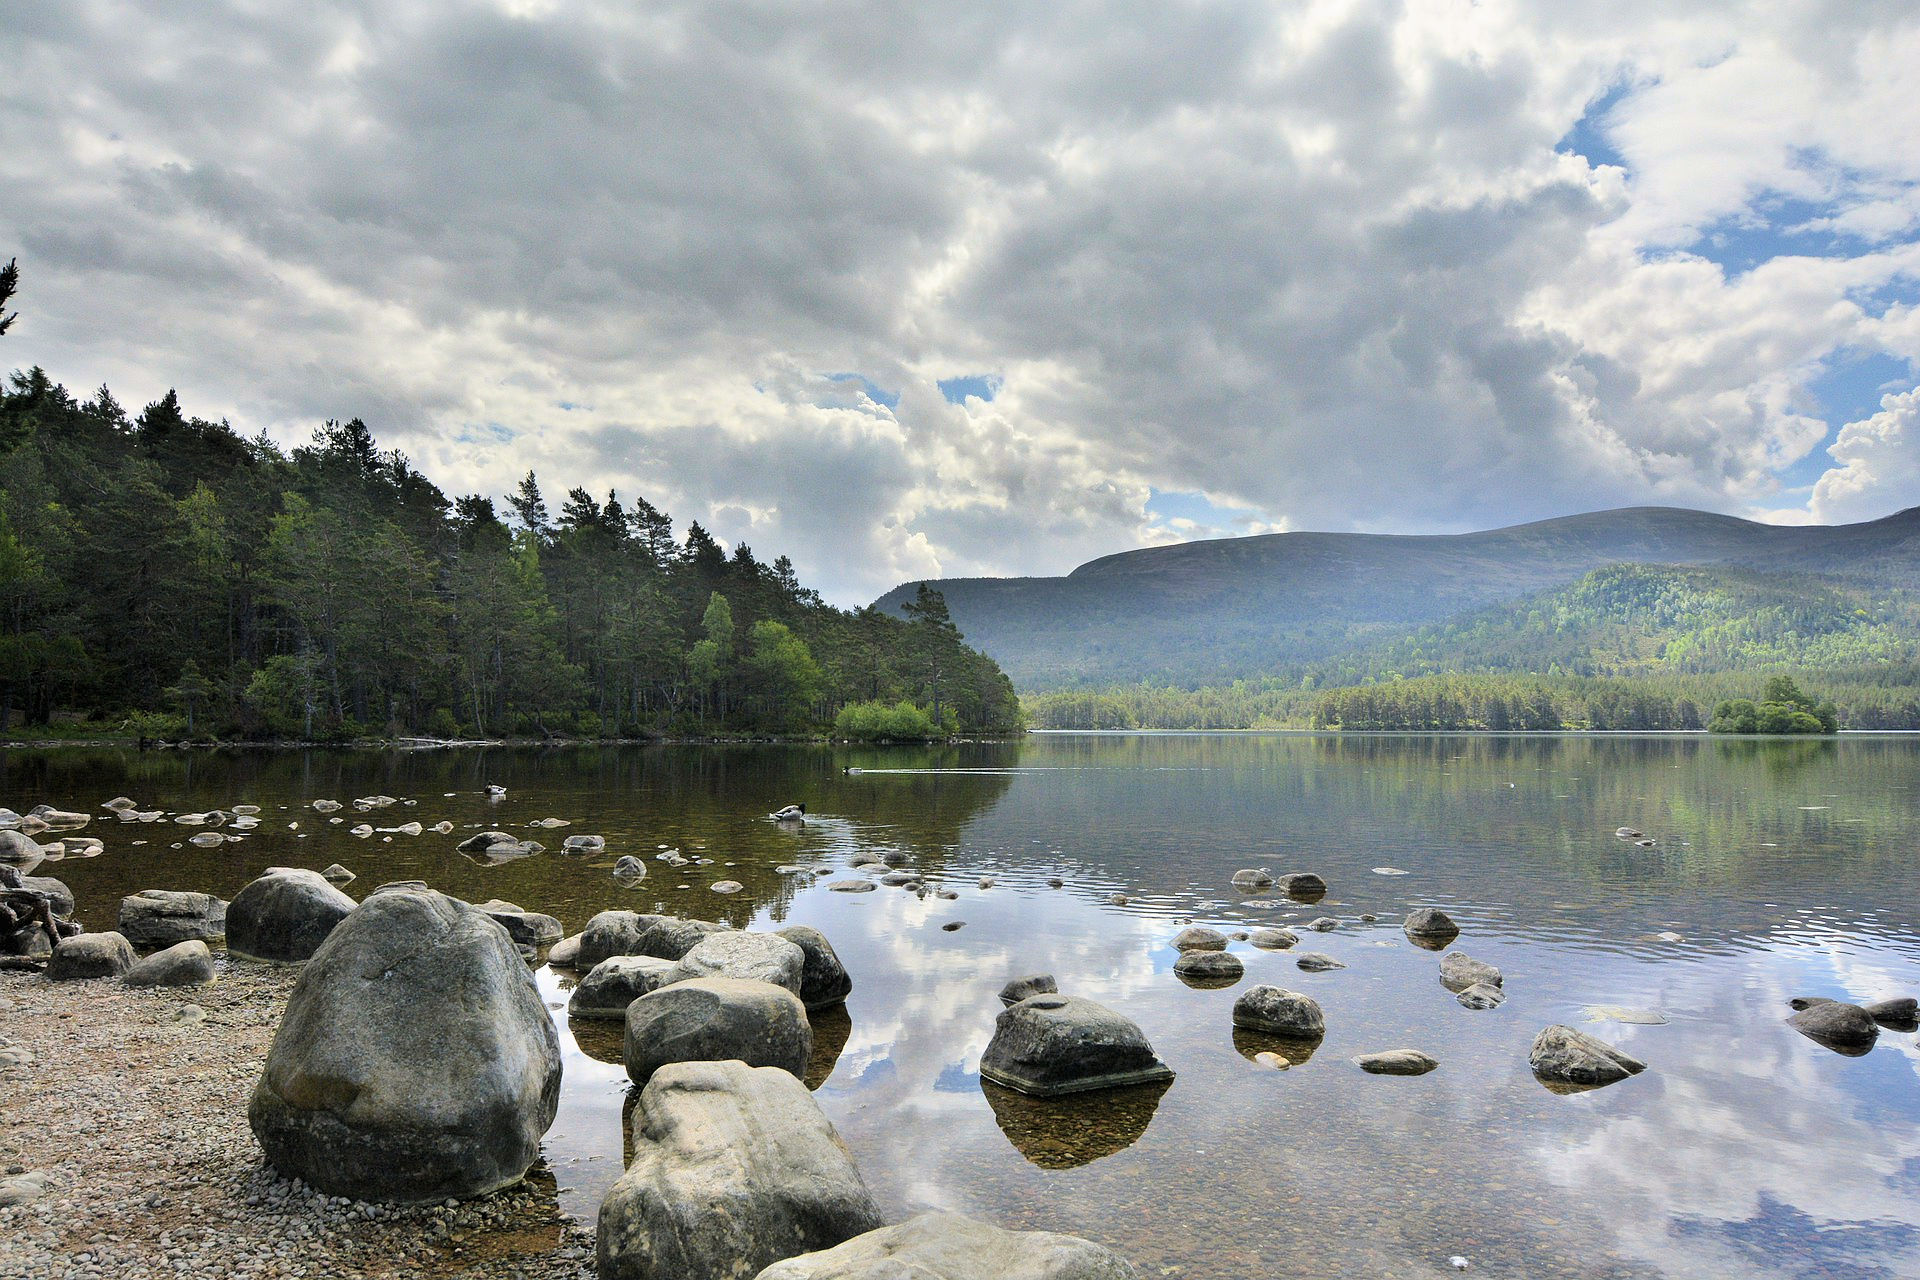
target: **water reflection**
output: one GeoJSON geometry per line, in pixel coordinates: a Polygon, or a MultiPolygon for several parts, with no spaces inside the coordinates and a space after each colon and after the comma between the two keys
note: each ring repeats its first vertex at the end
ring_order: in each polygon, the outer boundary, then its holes
{"type": "Polygon", "coordinates": [[[1044,1099],[1022,1094],[982,1079],[979,1086],[1000,1129],[1012,1146],[1031,1164],[1047,1170],[1071,1169],[1114,1154],[1134,1144],[1146,1131],[1164,1095],[1173,1084],[1170,1080],[1044,1099]]]}
{"type": "Polygon", "coordinates": [[[809,1016],[813,1036],[812,1051],[803,1082],[809,1090],[819,1090],[834,1071],[853,1031],[852,1018],[843,1004],[829,1009],[812,1012],[809,1016]]]}
{"type": "Polygon", "coordinates": [[[1271,1052],[1285,1058],[1295,1067],[1303,1065],[1311,1059],[1324,1042],[1324,1037],[1307,1038],[1282,1036],[1236,1026],[1232,1030],[1232,1040],[1235,1050],[1248,1061],[1255,1061],[1261,1053],[1271,1052]]]}

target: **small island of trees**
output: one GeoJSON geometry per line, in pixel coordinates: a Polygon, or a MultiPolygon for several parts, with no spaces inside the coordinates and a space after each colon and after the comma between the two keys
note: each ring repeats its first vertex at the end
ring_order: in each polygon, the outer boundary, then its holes
{"type": "Polygon", "coordinates": [[[1776,676],[1768,679],[1759,703],[1745,699],[1731,699],[1718,704],[1708,725],[1710,732],[1730,734],[1765,734],[1769,735],[1834,734],[1838,732],[1838,713],[1832,702],[1818,702],[1802,691],[1790,676],[1776,676]]]}

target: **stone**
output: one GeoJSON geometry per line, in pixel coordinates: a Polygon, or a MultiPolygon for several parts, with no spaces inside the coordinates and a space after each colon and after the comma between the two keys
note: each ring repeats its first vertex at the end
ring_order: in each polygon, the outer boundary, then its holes
{"type": "Polygon", "coordinates": [[[1250,931],[1248,941],[1255,947],[1267,950],[1280,950],[1289,949],[1299,943],[1299,936],[1290,930],[1279,928],[1268,928],[1262,927],[1250,931]]]}
{"type": "Polygon", "coordinates": [[[623,855],[614,862],[612,874],[616,879],[625,882],[637,882],[646,878],[648,871],[641,859],[633,855],[623,855]]]}
{"type": "Polygon", "coordinates": [[[1256,1064],[1272,1070],[1287,1070],[1293,1065],[1292,1060],[1276,1052],[1270,1051],[1259,1051],[1252,1059],[1256,1064]]]}
{"type": "Polygon", "coordinates": [[[1445,913],[1436,908],[1418,908],[1407,915],[1403,926],[1404,932],[1411,937],[1419,939],[1449,939],[1458,935],[1460,931],[1458,925],[1445,913]]]}
{"type": "Polygon", "coordinates": [[[572,993],[568,1006],[569,1015],[576,1018],[623,1020],[627,1015],[628,1006],[636,999],[678,979],[680,975],[677,962],[646,956],[614,956],[600,962],[583,977],[572,993]]]}
{"type": "Polygon", "coordinates": [[[1003,1010],[997,1018],[994,1034],[980,1062],[980,1074],[989,1081],[1033,1096],[1047,1097],[1098,1089],[1170,1080],[1174,1073],[1157,1056],[1139,1027],[1127,1018],[1095,1002],[1079,997],[1046,994],[1033,996],[1003,1010]]]}
{"type": "Polygon", "coordinates": [[[18,830],[6,829],[0,831],[0,863],[35,865],[44,860],[46,854],[41,845],[18,830]]]}
{"type": "Polygon", "coordinates": [[[1057,994],[1058,990],[1055,977],[1047,973],[1039,973],[1015,978],[1006,983],[998,994],[1003,1006],[1011,1006],[1035,995],[1046,994],[1057,994]]]}
{"type": "Polygon", "coordinates": [[[21,888],[46,895],[50,906],[56,916],[69,918],[75,910],[75,900],[71,889],[58,878],[23,875],[21,879],[21,888]]]}
{"type": "Polygon", "coordinates": [[[1593,1037],[1563,1025],[1555,1025],[1542,1029],[1531,1046],[1528,1062],[1535,1075],[1548,1082],[1570,1085],[1600,1086],[1613,1083],[1645,1070],[1646,1064],[1593,1037]]]}
{"type": "Polygon", "coordinates": [[[1305,923],[1303,927],[1309,930],[1319,932],[1329,932],[1338,928],[1339,923],[1337,919],[1323,916],[1315,918],[1305,923]]]}
{"type": "Polygon", "coordinates": [[[322,871],[321,875],[331,883],[342,884],[349,882],[356,878],[355,874],[340,864],[335,863],[330,865],[322,871]]]}
{"type": "Polygon", "coordinates": [[[311,957],[337,925],[356,908],[352,899],[310,869],[269,868],[266,874],[245,886],[226,908],[226,940],[229,953],[251,959],[287,963],[303,962],[311,957]]]}
{"type": "Polygon", "coordinates": [[[1265,869],[1242,869],[1233,873],[1232,882],[1236,888],[1249,891],[1267,888],[1275,883],[1273,875],[1265,869]]]}
{"type": "Polygon", "coordinates": [[[612,955],[647,955],[678,961],[698,942],[713,934],[729,931],[727,926],[710,922],[617,910],[601,912],[592,918],[581,935],[581,945],[576,967],[589,968],[612,955]]]}
{"type": "Polygon", "coordinates": [[[63,939],[53,947],[46,971],[48,979],[59,981],[117,977],[127,972],[135,962],[136,956],[130,941],[117,932],[77,934],[63,939]]]}
{"type": "Polygon", "coordinates": [[[562,843],[562,852],[577,855],[602,852],[606,846],[606,839],[601,835],[575,834],[565,838],[562,843]]]}
{"type": "Polygon", "coordinates": [[[1375,1074],[1410,1076],[1427,1074],[1439,1066],[1438,1060],[1420,1051],[1412,1049],[1398,1049],[1354,1057],[1353,1061],[1364,1071],[1375,1074]]]}
{"type": "Polygon", "coordinates": [[[48,1188],[48,1175],[41,1171],[30,1171],[0,1177],[0,1207],[30,1204],[45,1194],[48,1188]]]}
{"type": "Polygon", "coordinates": [[[762,981],[709,977],[679,980],[638,997],[626,1011],[627,1028],[623,1055],[629,1078],[643,1086],[659,1068],[677,1062],[738,1060],[752,1067],[776,1067],[804,1080],[814,1041],[804,1005],[790,990],[762,981]]]}
{"type": "Polygon", "coordinates": [[[1225,934],[1218,930],[1203,926],[1191,926],[1182,930],[1173,940],[1172,944],[1176,950],[1183,952],[1194,951],[1224,951],[1229,943],[1225,934]]]}
{"type": "Polygon", "coordinates": [[[1861,1006],[1866,1013],[1877,1022],[1899,1028],[1912,1029],[1910,1025],[1920,1019],[1920,1002],[1912,997],[1902,997],[1875,1002],[1861,1006]]]}
{"type": "Polygon", "coordinates": [[[896,1225],[866,1233],[834,1248],[781,1261],[759,1273],[755,1280],[1139,1280],[1139,1272],[1119,1254],[1083,1238],[1041,1231],[1010,1231],[953,1213],[928,1212],[896,1225]]]}
{"type": "Polygon", "coordinates": [[[483,831],[456,844],[455,850],[462,853],[471,853],[482,852],[496,844],[504,844],[515,845],[521,843],[516,836],[500,831],[483,831]]]}
{"type": "Polygon", "coordinates": [[[685,978],[719,977],[767,982],[800,996],[805,968],[805,951],[793,942],[776,934],[741,931],[728,931],[706,937],[686,952],[679,962],[680,973],[685,978]]]}
{"type": "Polygon", "coordinates": [[[1324,896],[1328,890],[1328,886],[1322,877],[1314,873],[1289,873],[1278,877],[1276,883],[1282,892],[1292,897],[1316,899],[1324,896]]]}
{"type": "Polygon", "coordinates": [[[908,871],[890,871],[880,877],[879,884],[891,887],[899,887],[914,884],[919,881],[919,877],[916,873],[908,871]]]}
{"type": "Polygon", "coordinates": [[[1802,1034],[1828,1047],[1844,1053],[1864,1052],[1871,1047],[1877,1038],[1880,1028],[1868,1011],[1850,1003],[1830,1001],[1812,1005],[1787,1019],[1788,1023],[1802,1034]]]}
{"type": "Polygon", "coordinates": [[[568,968],[577,968],[582,935],[576,934],[563,939],[549,950],[547,958],[549,964],[555,967],[568,968]]]}
{"type": "Polygon", "coordinates": [[[168,947],[188,940],[217,941],[225,937],[228,902],[205,893],[150,889],[122,898],[118,915],[119,932],[139,948],[168,947]]]}
{"type": "Polygon", "coordinates": [[[866,880],[843,879],[830,882],[826,887],[831,891],[845,893],[862,893],[875,891],[876,886],[873,882],[866,880]]]}
{"type": "Polygon", "coordinates": [[[1296,1039],[1312,1039],[1325,1036],[1324,1012],[1312,997],[1271,985],[1251,987],[1237,999],[1232,1010],[1233,1026],[1296,1039]]]}
{"type": "Polygon", "coordinates": [[[709,885],[710,891],[718,894],[729,895],[741,892],[745,887],[743,883],[735,880],[723,880],[709,885]]]}
{"type": "Polygon", "coordinates": [[[503,926],[516,944],[538,948],[556,943],[564,937],[564,930],[557,918],[540,913],[525,911],[514,904],[496,899],[476,907],[503,926]]]}
{"type": "Polygon", "coordinates": [[[837,1133],[799,1079],[786,1071],[724,1061],[674,1063],[655,1072],[640,1095],[632,1120],[633,1159],[601,1205],[596,1231],[599,1280],[715,1280],[751,1277],[776,1262],[827,1249],[882,1226],[884,1219],[837,1133]]]}
{"type": "Polygon", "coordinates": [[[214,980],[215,974],[211,952],[204,941],[192,939],[177,943],[137,961],[125,974],[124,983],[131,987],[175,987],[203,985],[214,980]]]}
{"type": "Polygon", "coordinates": [[[1238,981],[1244,974],[1244,963],[1236,956],[1224,951],[1195,951],[1182,952],[1173,967],[1173,972],[1184,980],[1206,984],[1228,984],[1238,981]]]}
{"type": "Polygon", "coordinates": [[[1308,952],[1299,955],[1296,959],[1297,966],[1304,971],[1318,972],[1342,969],[1346,967],[1343,963],[1324,953],[1308,952]]]}
{"type": "Polygon", "coordinates": [[[799,995],[810,1014],[842,1004],[852,989],[851,978],[828,939],[817,930],[805,925],[793,925],[776,930],[775,934],[799,947],[803,954],[803,968],[799,995]]]}
{"type": "Polygon", "coordinates": [[[1504,1003],[1506,995],[1502,987],[1484,983],[1474,983],[1458,991],[1456,999],[1463,1007],[1474,1010],[1485,1010],[1494,1008],[1504,1003]]]}
{"type": "Polygon", "coordinates": [[[1503,986],[1503,975],[1497,967],[1471,958],[1461,953],[1454,952],[1443,956],[1439,966],[1440,982],[1448,989],[1457,993],[1475,985],[1503,986]]]}
{"type": "Polygon", "coordinates": [[[400,885],[379,889],[326,938],[302,972],[288,1001],[249,1109],[249,1121],[272,1166],[329,1194],[359,1199],[420,1202],[485,1194],[521,1181],[557,1111],[561,1077],[560,1043],[531,973],[504,932],[484,912],[432,890],[400,885]]]}

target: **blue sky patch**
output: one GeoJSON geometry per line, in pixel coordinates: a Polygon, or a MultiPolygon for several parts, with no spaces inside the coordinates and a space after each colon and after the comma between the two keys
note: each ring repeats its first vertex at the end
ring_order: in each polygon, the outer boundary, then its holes
{"type": "Polygon", "coordinates": [[[1608,165],[1626,168],[1626,161],[1607,138],[1607,114],[1634,88],[1630,82],[1623,81],[1614,85],[1588,103],[1583,115],[1555,145],[1555,150],[1564,154],[1579,154],[1592,166],[1608,165]]]}
{"type": "Polygon", "coordinates": [[[1189,520],[1198,525],[1227,533],[1263,518],[1260,512],[1247,508],[1237,508],[1217,505],[1199,491],[1170,491],[1150,488],[1150,495],[1145,507],[1146,514],[1156,523],[1165,523],[1175,520],[1189,520]]]}
{"type": "Polygon", "coordinates": [[[839,372],[823,375],[830,380],[836,382],[850,382],[858,384],[869,399],[891,410],[898,406],[900,398],[899,393],[886,391],[864,375],[854,372],[839,372]]]}
{"type": "Polygon", "coordinates": [[[467,444],[500,444],[507,443],[515,439],[519,433],[499,422],[490,421],[483,423],[473,423],[465,424],[454,438],[456,442],[467,444]]]}
{"type": "Polygon", "coordinates": [[[962,404],[969,397],[988,402],[993,400],[1001,383],[999,376],[982,374],[963,376],[938,380],[937,386],[948,402],[957,405],[962,404]]]}

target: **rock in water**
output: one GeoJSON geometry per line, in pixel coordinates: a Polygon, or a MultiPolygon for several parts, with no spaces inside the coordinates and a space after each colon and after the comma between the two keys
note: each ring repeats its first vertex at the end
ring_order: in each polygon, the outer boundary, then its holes
{"type": "Polygon", "coordinates": [[[1204,926],[1191,926],[1178,933],[1172,943],[1175,949],[1184,953],[1192,951],[1225,951],[1229,940],[1223,932],[1204,926]]]}
{"type": "Polygon", "coordinates": [[[1318,900],[1327,893],[1328,887],[1323,878],[1317,874],[1310,873],[1290,873],[1279,877],[1276,882],[1281,891],[1291,897],[1302,899],[1318,900]]]}
{"type": "Polygon", "coordinates": [[[724,978],[695,978],[672,983],[636,999],[628,1010],[623,1059],[630,1079],[643,1086],[660,1068],[676,1062],[738,1060],[752,1067],[774,1067],[804,1079],[814,1041],[804,1005],[791,991],[767,982],[724,978]]]}
{"type": "Polygon", "coordinates": [[[53,949],[46,970],[48,979],[59,981],[113,977],[126,973],[135,964],[135,953],[127,938],[116,932],[78,934],[61,940],[53,949]]]}
{"type": "Polygon", "coordinates": [[[1421,1051],[1410,1049],[1399,1049],[1358,1056],[1353,1059],[1354,1063],[1369,1073],[1406,1076],[1423,1075],[1437,1068],[1439,1061],[1421,1051]]]}
{"type": "Polygon", "coordinates": [[[1300,954],[1296,960],[1297,967],[1308,972],[1319,972],[1343,969],[1347,966],[1325,953],[1309,952],[1300,954]]]}
{"type": "Polygon", "coordinates": [[[577,968],[582,935],[577,934],[563,939],[552,947],[548,953],[548,963],[554,967],[567,968],[577,968]]]}
{"type": "Polygon", "coordinates": [[[1243,869],[1233,873],[1232,882],[1236,888],[1250,891],[1265,888],[1274,884],[1274,876],[1264,869],[1243,869]]]}
{"type": "Polygon", "coordinates": [[[1553,1025],[1542,1030],[1534,1041],[1529,1054],[1529,1066],[1541,1080],[1562,1084],[1596,1086],[1614,1083],[1645,1070],[1646,1064],[1593,1037],[1563,1025],[1553,1025]]]}
{"type": "Polygon", "coordinates": [[[225,937],[228,902],[209,894],[148,889],[122,898],[118,918],[119,931],[138,948],[167,947],[189,940],[215,941],[225,937]]]}
{"type": "Polygon", "coordinates": [[[322,871],[321,875],[331,883],[342,884],[349,882],[358,877],[341,864],[335,863],[330,865],[322,871]]]}
{"type": "Polygon", "coordinates": [[[775,1262],[831,1247],[883,1225],[883,1218],[835,1130],[800,1081],[789,1072],[727,1061],[674,1063],[655,1073],[641,1095],[632,1120],[633,1160],[600,1207],[597,1235],[599,1280],[717,1280],[750,1277],[775,1262]]]}
{"type": "Polygon", "coordinates": [[[1812,1005],[1787,1019],[1788,1023],[1802,1034],[1838,1052],[1852,1055],[1867,1052],[1877,1039],[1879,1027],[1867,1010],[1849,1003],[1830,1001],[1812,1005]]]}
{"type": "Polygon", "coordinates": [[[1244,964],[1238,957],[1224,951],[1193,950],[1182,952],[1172,968],[1176,975],[1189,983],[1207,986],[1231,985],[1244,975],[1244,964]]]}
{"type": "Polygon", "coordinates": [[[1417,940],[1440,941],[1457,937],[1460,932],[1458,925],[1445,913],[1436,908],[1418,908],[1407,916],[1403,926],[1404,931],[1409,937],[1417,940]]]}
{"type": "Polygon", "coordinates": [[[1506,996],[1502,987],[1477,982],[1456,993],[1456,1001],[1464,1007],[1474,1010],[1485,1010],[1495,1008],[1504,1003],[1506,996]]]}
{"type": "Polygon", "coordinates": [[[631,1002],[681,977],[677,962],[646,956],[614,956],[597,964],[581,980],[569,999],[568,1012],[574,1018],[624,1020],[631,1002]]]}
{"type": "Polygon", "coordinates": [[[563,927],[555,917],[535,912],[527,912],[515,904],[497,899],[475,905],[477,909],[487,914],[506,929],[516,944],[534,947],[547,946],[559,942],[564,935],[563,927]]]}
{"type": "Polygon", "coordinates": [[[953,1213],[929,1212],[897,1225],[866,1233],[836,1247],[780,1262],[761,1272],[754,1280],[1139,1280],[1139,1272],[1120,1255],[1082,1238],[1040,1231],[1012,1232],[953,1213]]]}
{"type": "Polygon", "coordinates": [[[1291,948],[1299,942],[1299,936],[1288,929],[1263,927],[1250,930],[1249,940],[1254,947],[1269,950],[1282,950],[1291,948]]]}
{"type": "Polygon", "coordinates": [[[496,844],[516,845],[520,843],[517,837],[501,831],[484,831],[455,844],[456,851],[464,853],[482,852],[496,844]]]}
{"type": "Polygon", "coordinates": [[[1920,1020],[1920,1002],[1911,996],[1880,1001],[1862,1006],[1865,1012],[1877,1022],[1896,1030],[1912,1031],[1920,1020]]]}
{"type": "Polygon", "coordinates": [[[1232,1019],[1235,1026],[1295,1039],[1318,1039],[1326,1034],[1323,1010],[1311,997],[1271,985],[1259,985],[1248,990],[1237,999],[1232,1012],[1232,1019]]]}
{"type": "Polygon", "coordinates": [[[1003,1006],[1011,1006],[1035,995],[1046,994],[1056,994],[1058,990],[1054,975],[1042,973],[1023,976],[1009,981],[998,993],[1003,1006]]]}
{"type": "Polygon", "coordinates": [[[591,919],[582,934],[577,967],[589,968],[613,955],[646,955],[678,961],[697,943],[710,935],[730,931],[726,925],[661,915],[647,915],[625,910],[600,912],[591,919]]]}
{"type": "Polygon", "coordinates": [[[330,1194],[363,1199],[417,1202],[483,1194],[518,1182],[539,1154],[539,1142],[556,1115],[561,1077],[560,1044],[532,976],[502,926],[467,904],[433,891],[404,886],[380,888],[327,938],[302,972],[287,1004],[248,1112],[252,1128],[273,1166],[330,1194]]]}
{"type": "Polygon", "coordinates": [[[1033,996],[1003,1010],[997,1019],[994,1035],[980,1062],[980,1074],[990,1081],[1029,1095],[1045,1097],[1090,1090],[1169,1080],[1174,1074],[1156,1055],[1138,1025],[1095,1002],[1083,998],[1050,994],[1033,996]]]}
{"type": "Polygon", "coordinates": [[[817,930],[805,925],[794,925],[775,930],[776,935],[800,947],[804,958],[801,986],[799,994],[809,1013],[817,1012],[842,1004],[852,988],[851,978],[828,939],[817,930]]]}
{"type": "Polygon", "coordinates": [[[137,961],[125,974],[125,985],[132,987],[173,987],[201,985],[212,982],[215,976],[211,953],[205,942],[193,939],[175,944],[137,961]]]}
{"type": "Polygon", "coordinates": [[[310,869],[269,868],[266,874],[245,886],[228,906],[226,920],[228,950],[232,954],[252,959],[279,962],[302,962],[311,957],[336,926],[356,907],[352,899],[310,869]]]}
{"type": "Polygon", "coordinates": [[[686,978],[721,977],[767,982],[800,995],[805,967],[805,953],[797,944],[776,935],[756,932],[729,931],[706,937],[686,952],[679,962],[680,974],[686,978]]]}
{"type": "Polygon", "coordinates": [[[1503,975],[1496,966],[1473,959],[1455,951],[1443,957],[1439,965],[1440,980],[1443,986],[1457,993],[1475,985],[1503,986],[1503,975]]]}

